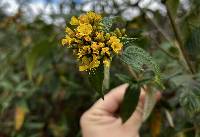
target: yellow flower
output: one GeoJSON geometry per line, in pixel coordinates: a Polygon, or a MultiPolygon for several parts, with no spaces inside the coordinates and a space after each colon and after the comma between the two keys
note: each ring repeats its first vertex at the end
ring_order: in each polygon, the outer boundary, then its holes
{"type": "Polygon", "coordinates": [[[77,31],[78,31],[80,36],[83,36],[90,35],[93,29],[92,28],[91,24],[80,24],[80,26],[78,26],[77,31]]]}
{"type": "Polygon", "coordinates": [[[91,50],[90,46],[83,46],[81,50],[80,48],[77,54],[78,58],[80,58],[85,55],[88,54],[92,53],[91,52],[91,50]]]}
{"type": "Polygon", "coordinates": [[[79,50],[77,54],[77,56],[80,60],[81,57],[85,55],[85,51],[80,49],[79,50]]]}
{"type": "Polygon", "coordinates": [[[75,39],[76,44],[81,45],[84,43],[79,39],[75,39]]]}
{"type": "Polygon", "coordinates": [[[106,54],[110,56],[110,52],[108,47],[103,47],[105,48],[102,48],[101,54],[104,55],[106,54]]]}
{"type": "Polygon", "coordinates": [[[110,59],[106,58],[103,60],[103,64],[107,67],[110,67],[110,59]]]}
{"type": "Polygon", "coordinates": [[[92,11],[88,11],[90,12],[87,12],[87,15],[90,21],[98,21],[102,19],[101,15],[93,12],[92,11]]]}
{"type": "Polygon", "coordinates": [[[74,34],[73,30],[71,30],[68,26],[65,31],[70,37],[74,37],[75,36],[75,32],[74,34]]]}
{"type": "Polygon", "coordinates": [[[83,38],[82,37],[82,35],[80,33],[76,33],[76,37],[79,39],[83,38]]]}
{"type": "Polygon", "coordinates": [[[120,53],[122,51],[123,45],[120,41],[119,36],[123,35],[121,30],[117,29],[115,31],[111,32],[103,32],[102,29],[104,27],[102,23],[100,22],[102,18],[101,15],[94,12],[86,12],[88,13],[82,15],[77,18],[74,15],[71,19],[70,24],[75,26],[71,27],[73,28],[66,27],[66,37],[62,40],[62,44],[65,45],[72,45],[70,46],[73,50],[74,55],[75,54],[77,59],[80,63],[79,68],[80,71],[89,71],[93,69],[96,69],[100,64],[109,67],[113,56],[120,53]]]}
{"type": "Polygon", "coordinates": [[[102,19],[101,15],[97,14],[96,13],[95,21],[98,21],[102,19]]]}
{"type": "Polygon", "coordinates": [[[90,46],[84,46],[82,49],[85,55],[86,54],[90,54],[91,53],[91,49],[90,46]]]}
{"type": "Polygon", "coordinates": [[[100,48],[101,48],[100,45],[99,45],[95,42],[93,42],[91,46],[92,49],[94,54],[99,54],[100,48]]]}
{"type": "Polygon", "coordinates": [[[84,71],[91,70],[98,67],[100,65],[100,61],[99,61],[97,56],[93,54],[92,57],[92,62],[91,59],[86,57],[86,56],[82,58],[82,65],[79,66],[79,71],[84,71]]]}
{"type": "Polygon", "coordinates": [[[101,48],[100,45],[97,44],[97,42],[93,42],[91,46],[92,49],[95,50],[99,50],[101,48]]]}
{"type": "Polygon", "coordinates": [[[94,68],[96,68],[100,65],[100,61],[98,60],[98,56],[97,56],[93,54],[93,59],[89,66],[89,68],[90,70],[94,68]]]}
{"type": "Polygon", "coordinates": [[[108,44],[117,43],[121,42],[120,41],[116,36],[111,36],[109,42],[108,40],[108,44]]]}
{"type": "Polygon", "coordinates": [[[113,42],[111,46],[113,50],[117,55],[122,49],[123,45],[123,44],[118,42],[114,42],[114,44],[113,42]]]}
{"type": "Polygon", "coordinates": [[[82,65],[79,66],[79,70],[82,71],[83,71],[87,70],[90,62],[90,59],[87,57],[85,56],[81,59],[82,65]]]}
{"type": "Polygon", "coordinates": [[[70,24],[73,25],[79,25],[79,21],[74,15],[71,19],[70,24]]]}
{"type": "Polygon", "coordinates": [[[81,15],[79,18],[79,23],[82,24],[89,24],[90,22],[88,16],[84,14],[85,15],[81,15]]]}
{"type": "Polygon", "coordinates": [[[102,48],[106,45],[104,43],[100,42],[98,43],[101,48],[102,48]]]}
{"type": "Polygon", "coordinates": [[[97,32],[96,35],[96,40],[103,42],[105,40],[104,37],[104,33],[102,32],[97,32]]]}
{"type": "Polygon", "coordinates": [[[89,54],[90,52],[91,54],[91,50],[90,46],[85,46],[84,45],[83,50],[89,54]]]}
{"type": "Polygon", "coordinates": [[[89,20],[91,20],[91,21],[95,19],[96,13],[95,13],[91,11],[89,11],[89,13],[88,11],[86,15],[88,16],[89,20]]]}
{"type": "Polygon", "coordinates": [[[91,38],[89,36],[85,36],[84,39],[87,41],[91,41],[91,38]]]}
{"type": "Polygon", "coordinates": [[[71,45],[71,44],[73,41],[74,40],[67,35],[63,40],[62,38],[62,43],[63,47],[65,45],[71,45]]]}

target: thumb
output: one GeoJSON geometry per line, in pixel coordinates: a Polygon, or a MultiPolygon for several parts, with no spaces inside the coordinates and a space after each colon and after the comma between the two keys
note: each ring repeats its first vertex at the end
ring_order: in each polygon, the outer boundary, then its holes
{"type": "Polygon", "coordinates": [[[128,86],[128,84],[125,84],[121,85],[113,89],[107,94],[105,96],[103,101],[103,99],[99,99],[92,107],[91,109],[98,109],[108,113],[112,113],[111,114],[115,113],[119,107],[119,106],[121,103],[123,99],[123,97],[125,93],[126,89],[128,86]]]}

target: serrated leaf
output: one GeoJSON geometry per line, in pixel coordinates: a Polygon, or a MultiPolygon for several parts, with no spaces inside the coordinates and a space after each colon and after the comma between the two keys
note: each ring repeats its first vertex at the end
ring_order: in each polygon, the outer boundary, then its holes
{"type": "Polygon", "coordinates": [[[134,69],[138,71],[144,71],[146,68],[147,67],[152,70],[155,74],[155,82],[157,82],[157,84],[162,85],[160,81],[161,81],[160,78],[160,70],[158,66],[154,61],[150,55],[145,51],[143,49],[136,46],[130,46],[126,48],[123,53],[121,57],[121,60],[132,67],[134,69]]]}
{"type": "Polygon", "coordinates": [[[113,24],[114,20],[114,18],[108,17],[104,17],[101,22],[103,25],[103,31],[105,32],[109,32],[113,24]]]}
{"type": "MultiPolygon", "coordinates": [[[[115,75],[121,82],[126,83],[132,83],[133,82],[133,78],[123,74],[115,74],[115,75]]],[[[136,81],[135,80],[135,82],[136,82],[136,81]]]]}
{"type": "Polygon", "coordinates": [[[125,122],[132,114],[135,110],[137,106],[139,100],[140,92],[140,88],[139,86],[131,85],[127,88],[126,94],[125,92],[124,98],[120,109],[120,115],[122,119],[123,122],[125,122]]]}
{"type": "Polygon", "coordinates": [[[197,83],[193,81],[193,84],[191,83],[187,85],[184,86],[181,91],[182,91],[179,98],[180,103],[186,111],[187,112],[189,112],[187,113],[191,115],[191,116],[197,113],[200,113],[200,87],[199,83],[197,83]]]}
{"type": "Polygon", "coordinates": [[[193,30],[192,31],[188,38],[187,39],[185,46],[187,49],[187,50],[192,57],[195,58],[198,56],[200,57],[199,55],[200,47],[200,27],[196,28],[193,30]]]}
{"type": "Polygon", "coordinates": [[[122,42],[125,47],[127,47],[131,45],[132,43],[132,45],[136,43],[134,42],[138,39],[136,38],[131,38],[124,36],[126,37],[121,37],[120,40],[122,42]]]}
{"type": "Polygon", "coordinates": [[[132,77],[126,76],[128,75],[120,74],[115,74],[116,77],[123,83],[136,84],[140,85],[144,85],[148,83],[151,79],[136,80],[132,77]]]}

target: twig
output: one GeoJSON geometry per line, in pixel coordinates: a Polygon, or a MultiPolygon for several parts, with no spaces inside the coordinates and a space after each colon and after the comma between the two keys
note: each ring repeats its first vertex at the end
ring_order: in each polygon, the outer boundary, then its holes
{"type": "Polygon", "coordinates": [[[194,127],[196,126],[190,128],[186,128],[177,133],[177,134],[180,133],[184,133],[192,131],[197,129],[198,128],[200,127],[194,127]]]}
{"type": "Polygon", "coordinates": [[[189,70],[193,75],[195,72],[191,63],[188,55],[185,49],[184,50],[184,45],[179,31],[178,27],[177,27],[174,19],[171,12],[170,12],[169,8],[167,4],[165,4],[167,11],[168,16],[170,20],[171,26],[172,24],[172,28],[174,32],[176,39],[178,43],[179,49],[180,49],[186,64],[188,66],[189,70]]]}
{"type": "Polygon", "coordinates": [[[137,76],[136,72],[134,72],[130,65],[129,65],[122,63],[124,67],[128,70],[129,74],[136,80],[138,81],[139,79],[138,74],[137,76]]]}
{"type": "MultiPolygon", "coordinates": [[[[156,48],[157,47],[158,48],[164,53],[173,59],[175,59],[178,63],[178,64],[184,68],[185,68],[183,63],[181,62],[179,58],[174,56],[161,47],[160,47],[159,43],[155,40],[154,40],[156,48]]],[[[153,40],[154,39],[153,36],[152,38],[150,34],[150,36],[153,40]]]]}
{"type": "Polygon", "coordinates": [[[139,8],[144,15],[145,15],[145,19],[151,22],[154,26],[166,40],[170,43],[172,43],[171,40],[170,36],[166,33],[165,32],[159,25],[157,22],[150,17],[149,17],[147,13],[146,15],[146,10],[144,10],[144,9],[139,7],[139,8]]]}
{"type": "Polygon", "coordinates": [[[138,81],[139,79],[137,75],[129,65],[127,65],[127,68],[130,74],[138,81]]]}
{"type": "Polygon", "coordinates": [[[172,43],[170,37],[169,38],[168,34],[166,34],[164,30],[158,25],[158,23],[151,18],[147,16],[149,15],[145,14],[146,15],[146,19],[150,21],[154,26],[156,28],[158,28],[156,29],[160,32],[161,36],[162,34],[164,38],[170,43],[172,43]]]}
{"type": "Polygon", "coordinates": [[[153,38],[149,33],[149,37],[152,39],[153,39],[154,42],[156,47],[158,48],[167,55],[173,59],[176,59],[177,61],[178,58],[174,56],[161,47],[160,47],[159,43],[154,39],[156,38],[153,38]]]}

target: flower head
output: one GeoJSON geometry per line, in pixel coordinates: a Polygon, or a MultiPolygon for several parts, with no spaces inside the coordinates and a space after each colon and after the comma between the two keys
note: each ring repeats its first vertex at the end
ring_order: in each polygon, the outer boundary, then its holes
{"type": "Polygon", "coordinates": [[[86,36],[90,35],[92,31],[92,27],[91,24],[89,24],[83,23],[85,24],[80,24],[77,28],[77,30],[80,36],[86,36]]]}
{"type": "Polygon", "coordinates": [[[74,15],[71,19],[70,24],[73,25],[79,25],[79,21],[78,20],[74,15]]]}
{"type": "Polygon", "coordinates": [[[78,18],[74,16],[71,19],[70,23],[72,27],[68,26],[67,28],[66,26],[66,34],[65,38],[62,39],[62,45],[70,46],[73,49],[78,61],[80,62],[79,69],[81,71],[89,71],[97,68],[101,65],[105,65],[106,67],[110,67],[110,63],[112,59],[113,55],[115,55],[120,54],[123,48],[123,45],[121,41],[120,42],[119,30],[111,32],[104,32],[102,29],[102,17],[101,15],[91,11],[79,16],[78,18]]]}

